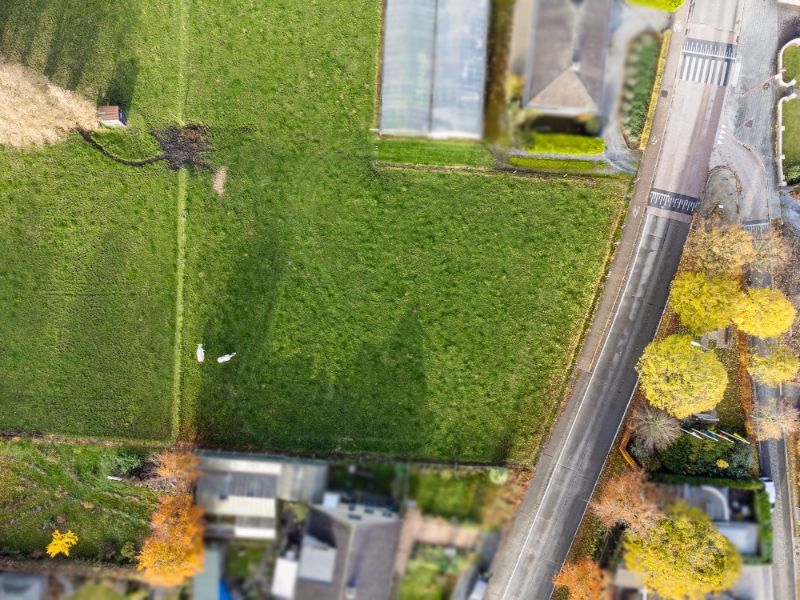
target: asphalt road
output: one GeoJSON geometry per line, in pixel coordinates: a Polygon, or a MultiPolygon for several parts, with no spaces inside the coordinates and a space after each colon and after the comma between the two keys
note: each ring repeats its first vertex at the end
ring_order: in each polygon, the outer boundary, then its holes
{"type": "Polygon", "coordinates": [[[688,230],[688,223],[648,214],[636,258],[607,341],[584,391],[573,420],[560,419],[551,439],[562,442],[555,453],[541,458],[529,492],[539,499],[532,511],[520,510],[514,528],[525,535],[514,535],[504,551],[517,558],[509,561],[504,579],[507,585],[497,589],[502,574],[496,569],[491,582],[496,585],[489,593],[489,598],[549,598],[552,592],[552,577],[560,568],[568,552],[610,448],[615,438],[637,381],[634,365],[656,331],[667,297],[669,280],[673,277],[688,230]]]}
{"type": "MultiPolygon", "coordinates": [[[[686,38],[724,44],[735,42],[740,4],[734,0],[702,0],[703,10],[695,21],[688,17],[689,3],[679,12],[663,82],[669,98],[668,116],[659,122],[658,110],[651,143],[644,157],[624,235],[632,235],[631,224],[647,210],[629,265],[611,265],[628,273],[621,296],[609,282],[599,306],[617,299],[609,325],[600,328],[605,335],[598,338],[599,355],[583,352],[591,360],[579,359],[573,391],[536,467],[534,478],[516,518],[511,534],[495,562],[487,596],[491,599],[549,599],[553,590],[552,579],[564,562],[620,426],[637,382],[635,365],[645,345],[651,341],[657,329],[688,230],[687,215],[646,205],[652,188],[683,197],[696,198],[702,193],[727,88],[709,83],[705,78],[681,79],[679,69],[685,57],[683,49],[686,38]]],[[[736,72],[727,80],[735,84],[736,72]]],[[[586,343],[594,342],[591,330],[586,343]]]]}

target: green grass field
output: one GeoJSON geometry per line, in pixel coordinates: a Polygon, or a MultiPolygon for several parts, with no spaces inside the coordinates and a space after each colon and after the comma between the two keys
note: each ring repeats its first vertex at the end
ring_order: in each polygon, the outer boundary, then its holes
{"type": "Polygon", "coordinates": [[[73,136],[64,144],[30,152],[0,152],[0,236],[7,251],[0,297],[14,312],[0,320],[0,365],[7,380],[0,393],[0,425],[66,433],[167,439],[180,421],[180,435],[203,445],[317,453],[366,452],[485,461],[532,460],[557,411],[575,342],[601,274],[627,182],[613,179],[571,181],[518,178],[502,173],[438,173],[376,167],[374,126],[380,6],[376,0],[222,4],[206,1],[127,0],[119,3],[28,0],[0,7],[0,50],[95,98],[117,98],[130,106],[130,141],[116,133],[103,136],[116,153],[139,159],[153,150],[145,130],[178,122],[200,122],[213,128],[213,165],[228,169],[224,196],[212,192],[210,171],[175,174],[159,163],[139,170],[114,164],[73,136]],[[198,343],[205,343],[208,359],[199,365],[192,356],[198,343]],[[234,350],[234,360],[221,366],[213,358],[234,350]]]}
{"type": "Polygon", "coordinates": [[[78,544],[69,552],[72,558],[124,563],[128,560],[119,553],[127,543],[136,551],[150,531],[149,520],[156,503],[156,493],[148,488],[107,480],[105,476],[119,473],[114,469],[118,458],[125,450],[92,446],[76,446],[0,441],[0,555],[19,557],[42,556],[54,529],[71,530],[78,536],[78,544]]]}
{"type": "Polygon", "coordinates": [[[800,182],[800,101],[796,100],[792,100],[783,104],[783,124],[785,128],[783,135],[783,152],[785,156],[783,163],[784,173],[788,182],[792,184],[800,182]]]}
{"type": "Polygon", "coordinates": [[[399,164],[456,166],[483,168],[491,167],[494,159],[491,153],[482,145],[478,143],[468,142],[435,141],[421,139],[383,138],[376,141],[376,158],[381,161],[399,164]]]}
{"type": "Polygon", "coordinates": [[[795,79],[800,79],[800,47],[796,46],[793,46],[786,48],[783,59],[784,63],[785,73],[783,74],[783,78],[787,83],[795,79]]]}

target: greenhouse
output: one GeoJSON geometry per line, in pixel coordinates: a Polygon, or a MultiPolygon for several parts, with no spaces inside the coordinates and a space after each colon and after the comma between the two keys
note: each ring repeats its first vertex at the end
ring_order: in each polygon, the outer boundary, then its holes
{"type": "Polygon", "coordinates": [[[480,138],[482,134],[489,8],[489,0],[477,0],[465,4],[460,0],[387,0],[386,8],[380,130],[384,134],[426,136],[436,138],[480,138]]]}

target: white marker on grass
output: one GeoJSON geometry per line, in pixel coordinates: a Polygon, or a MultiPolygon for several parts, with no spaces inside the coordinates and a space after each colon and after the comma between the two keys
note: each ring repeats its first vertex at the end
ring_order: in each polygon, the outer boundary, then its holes
{"type": "Polygon", "coordinates": [[[220,363],[224,363],[229,361],[236,355],[236,351],[232,353],[223,355],[217,358],[217,362],[220,363]]]}
{"type": "Polygon", "coordinates": [[[204,348],[202,343],[201,343],[197,345],[196,354],[196,358],[198,362],[204,362],[205,356],[204,348]]]}

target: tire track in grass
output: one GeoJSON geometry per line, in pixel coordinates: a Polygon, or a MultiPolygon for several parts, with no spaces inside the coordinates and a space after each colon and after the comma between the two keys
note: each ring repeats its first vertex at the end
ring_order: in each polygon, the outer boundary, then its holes
{"type": "MultiPolygon", "coordinates": [[[[175,333],[173,355],[173,368],[171,426],[171,437],[173,442],[177,439],[180,427],[181,384],[182,362],[182,338],[183,316],[186,230],[185,225],[188,167],[184,166],[178,171],[176,213],[177,224],[176,229],[177,242],[176,247],[176,283],[175,306],[175,333]]],[[[187,37],[189,0],[177,0],[179,13],[178,44],[179,51],[178,72],[179,79],[178,92],[179,97],[177,118],[179,126],[183,126],[188,87],[186,79],[187,69],[187,37]]]]}

